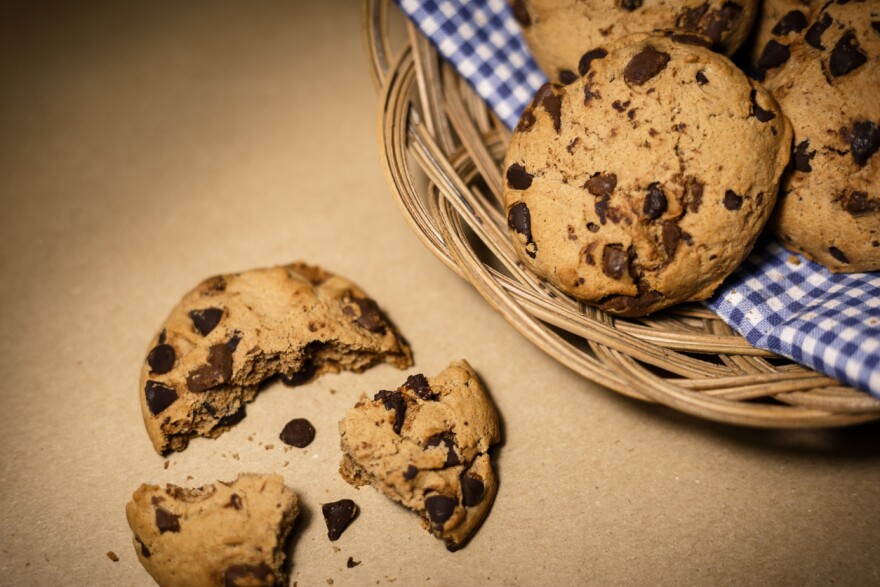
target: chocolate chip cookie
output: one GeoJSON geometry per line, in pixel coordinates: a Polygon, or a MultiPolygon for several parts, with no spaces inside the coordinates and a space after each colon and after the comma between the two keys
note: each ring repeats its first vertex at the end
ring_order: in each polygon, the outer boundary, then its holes
{"type": "Polygon", "coordinates": [[[774,206],[779,179],[789,159],[791,128],[771,95],[749,79],[725,57],[699,45],[691,34],[636,34],[594,55],[580,80],[566,86],[545,84],[522,115],[511,141],[504,165],[505,197],[509,230],[516,251],[526,266],[573,297],[620,315],[642,315],[684,301],[706,299],[750,251],[774,206]]]}
{"type": "Polygon", "coordinates": [[[392,499],[420,514],[425,528],[446,542],[447,548],[454,550],[462,546],[486,516],[496,494],[497,483],[488,452],[490,446],[500,441],[500,426],[494,406],[470,365],[464,359],[453,363],[435,377],[428,378],[420,374],[411,376],[395,391],[380,391],[371,399],[364,396],[340,423],[341,445],[343,456],[340,473],[353,486],[371,485],[392,499]]]}
{"type": "Polygon", "coordinates": [[[791,121],[794,131],[792,164],[782,183],[779,204],[770,225],[786,247],[820,263],[835,272],[880,271],[880,146],[880,0],[868,0],[863,2],[827,3],[815,16],[799,37],[791,43],[789,58],[777,68],[768,72],[766,83],[791,121]]]}
{"type": "Polygon", "coordinates": [[[630,0],[511,0],[510,4],[514,15],[537,62],[550,80],[564,84],[573,82],[582,72],[589,60],[589,52],[630,34],[672,28],[707,36],[716,48],[730,55],[745,41],[757,12],[759,0],[630,0]]]}
{"type": "Polygon", "coordinates": [[[286,487],[280,475],[243,474],[231,483],[219,482],[192,489],[183,488],[170,484],[164,487],[142,484],[126,507],[126,516],[134,535],[133,542],[138,559],[161,587],[225,587],[278,586],[286,584],[283,568],[286,538],[298,513],[297,496],[286,487]]]}
{"type": "Polygon", "coordinates": [[[151,344],[140,377],[140,395],[146,428],[157,453],[184,449],[192,436],[216,437],[244,417],[245,403],[253,400],[262,381],[278,373],[287,385],[301,384],[322,373],[346,370],[360,371],[384,361],[404,369],[412,364],[410,349],[374,301],[350,281],[313,266],[297,263],[286,266],[261,269],[210,278],[188,293],[174,309],[151,344]]]}

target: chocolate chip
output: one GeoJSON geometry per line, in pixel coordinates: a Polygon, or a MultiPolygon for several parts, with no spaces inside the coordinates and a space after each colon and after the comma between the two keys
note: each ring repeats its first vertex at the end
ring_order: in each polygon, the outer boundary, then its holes
{"type": "Polygon", "coordinates": [[[862,50],[855,36],[854,32],[850,30],[841,37],[832,50],[828,64],[829,71],[833,76],[837,77],[848,74],[861,66],[867,62],[867,56],[862,50]]]}
{"type": "Polygon", "coordinates": [[[696,74],[695,78],[698,84],[703,85],[707,84],[708,80],[703,71],[698,71],[696,74]]]}
{"type": "Polygon", "coordinates": [[[684,199],[688,211],[695,213],[699,212],[703,195],[704,185],[695,178],[691,177],[686,180],[684,199]]]}
{"type": "Polygon", "coordinates": [[[606,275],[615,279],[620,279],[628,270],[628,255],[621,244],[611,244],[604,247],[603,254],[603,273],[606,275]]]}
{"type": "Polygon", "coordinates": [[[766,44],[757,62],[757,66],[763,70],[772,69],[780,66],[787,62],[790,57],[790,51],[788,46],[771,39],[766,44]]]}
{"type": "Polygon", "coordinates": [[[853,216],[859,216],[880,211],[880,199],[873,198],[869,198],[867,193],[862,191],[852,191],[842,199],[842,204],[844,209],[853,216]]]}
{"type": "Polygon", "coordinates": [[[812,168],[810,164],[811,159],[816,155],[816,150],[808,151],[809,147],[809,139],[806,139],[796,146],[792,154],[792,163],[794,170],[802,172],[811,172],[812,168]]]}
{"type": "Polygon", "coordinates": [[[521,116],[519,121],[515,130],[519,132],[524,132],[529,130],[533,126],[536,121],[533,113],[530,108],[525,110],[521,116]]]}
{"type": "Polygon", "coordinates": [[[149,558],[151,557],[151,553],[149,549],[147,547],[140,539],[136,537],[135,539],[140,546],[141,553],[144,558],[149,558]]]}
{"type": "Polygon", "coordinates": [[[829,28],[832,23],[830,15],[826,12],[822,16],[811,25],[805,34],[804,38],[807,43],[813,47],[821,50],[825,48],[822,44],[821,39],[824,32],[829,28]]]}
{"type": "Polygon", "coordinates": [[[202,285],[202,295],[214,295],[226,291],[227,283],[225,277],[222,275],[217,275],[205,280],[202,285]]]}
{"type": "Polygon", "coordinates": [[[243,420],[246,415],[246,409],[244,405],[241,405],[237,410],[220,418],[215,425],[214,428],[227,427],[232,426],[243,420]]]}
{"type": "Polygon", "coordinates": [[[209,334],[218,324],[223,314],[223,310],[219,308],[211,308],[190,311],[189,315],[193,323],[196,330],[203,336],[209,334]]]}
{"type": "Polygon", "coordinates": [[[233,360],[232,353],[227,345],[222,343],[210,346],[206,364],[197,368],[186,377],[188,390],[195,392],[201,392],[226,383],[231,379],[233,360]]]}
{"type": "Polygon", "coordinates": [[[317,370],[317,367],[311,358],[306,358],[302,364],[299,370],[288,374],[281,373],[280,379],[284,385],[291,387],[302,385],[310,381],[314,376],[317,370]]]}
{"type": "Polygon", "coordinates": [[[831,246],[829,248],[829,252],[833,258],[842,263],[848,264],[849,261],[845,254],[837,247],[831,246]]]}
{"type": "MultiPolygon", "coordinates": [[[[552,118],[554,129],[558,134],[561,129],[561,112],[562,102],[561,97],[554,92],[544,92],[540,103],[542,107],[548,114],[552,118]]],[[[529,184],[531,183],[531,177],[530,175],[529,184]]],[[[547,87],[549,84],[545,84],[547,87]]]]}
{"type": "Polygon", "coordinates": [[[301,418],[296,418],[289,421],[284,427],[279,436],[284,443],[298,448],[303,448],[309,445],[314,439],[316,431],[314,427],[307,419],[301,418]]]}
{"type": "Polygon", "coordinates": [[[368,298],[352,297],[352,301],[358,306],[359,314],[355,321],[361,327],[373,333],[384,334],[386,330],[386,323],[379,307],[374,300],[368,298]]]}
{"type": "Polygon", "coordinates": [[[275,576],[271,568],[265,562],[261,562],[257,565],[241,564],[230,565],[226,570],[224,574],[224,587],[269,587],[275,585],[275,576]]]}
{"type": "Polygon", "coordinates": [[[656,50],[653,46],[648,45],[633,57],[626,66],[624,70],[624,79],[630,85],[641,86],[649,80],[659,74],[666,66],[670,58],[670,54],[656,50]]]}
{"type": "Polygon", "coordinates": [[[163,374],[169,372],[174,366],[176,356],[174,348],[167,344],[159,344],[148,353],[147,361],[153,374],[163,374]]]}
{"type": "Polygon", "coordinates": [[[226,344],[232,354],[237,350],[238,346],[242,339],[241,333],[236,331],[230,339],[228,340],[226,344]]]}
{"type": "Polygon", "coordinates": [[[693,243],[693,237],[688,233],[684,231],[681,231],[681,239],[686,245],[691,246],[693,243]]]}
{"type": "Polygon", "coordinates": [[[150,411],[153,415],[157,415],[162,412],[178,399],[178,394],[174,388],[156,381],[148,380],[145,386],[145,395],[147,404],[150,411]]]}
{"type": "Polygon", "coordinates": [[[518,202],[511,207],[508,211],[508,216],[507,221],[510,228],[526,237],[526,252],[534,259],[536,248],[533,250],[529,248],[529,244],[534,248],[534,243],[532,239],[531,228],[530,213],[528,208],[524,202],[518,202]]]}
{"type": "Polygon", "coordinates": [[[417,476],[418,472],[418,468],[413,465],[408,465],[407,469],[403,474],[404,479],[411,480],[417,476]]]}
{"type": "Polygon", "coordinates": [[[602,225],[606,224],[606,220],[608,213],[608,205],[609,199],[606,195],[606,197],[602,197],[597,200],[594,206],[596,212],[602,225]]]}
{"type": "Polygon", "coordinates": [[[662,227],[662,241],[664,250],[667,256],[671,258],[674,254],[677,247],[682,237],[682,232],[678,225],[673,221],[668,220],[663,222],[662,227]]]}
{"type": "Polygon", "coordinates": [[[563,84],[567,85],[572,83],[578,79],[578,75],[570,70],[565,69],[559,71],[558,78],[563,84]]]}
{"type": "Polygon", "coordinates": [[[771,30],[771,34],[778,36],[787,34],[793,32],[799,32],[805,28],[807,24],[807,19],[804,13],[798,10],[792,10],[783,16],[771,30]]]}
{"type": "Polygon", "coordinates": [[[854,161],[860,166],[864,166],[870,157],[876,153],[880,147],[880,127],[872,121],[859,121],[854,124],[851,133],[851,153],[854,161]]]}
{"type": "Polygon", "coordinates": [[[618,295],[610,297],[600,303],[600,307],[608,311],[624,315],[639,315],[643,313],[645,309],[653,305],[662,299],[662,294],[653,290],[640,291],[639,294],[635,296],[618,295]]]}
{"type": "Polygon", "coordinates": [[[393,410],[395,413],[395,420],[393,426],[393,431],[399,435],[405,420],[406,410],[406,401],[403,395],[398,391],[393,391],[381,390],[374,397],[374,401],[381,401],[386,410],[393,410]]]}
{"type": "Polygon", "coordinates": [[[609,197],[613,192],[617,184],[617,179],[616,174],[605,174],[595,173],[583,186],[593,195],[599,197],[609,197]]]}
{"type": "Polygon", "coordinates": [[[719,10],[710,10],[707,2],[694,8],[686,9],[682,11],[676,21],[677,28],[706,35],[716,44],[720,43],[726,32],[730,30],[733,24],[740,16],[743,10],[742,6],[734,2],[729,1],[724,3],[719,10]]]}
{"type": "Polygon", "coordinates": [[[623,103],[622,104],[620,100],[615,100],[612,104],[612,108],[619,112],[624,112],[630,103],[630,101],[623,103]]]}
{"type": "Polygon", "coordinates": [[[433,393],[426,377],[422,374],[416,374],[408,377],[406,381],[405,386],[413,391],[420,398],[427,401],[437,401],[437,394],[433,393]]]}
{"type": "Polygon", "coordinates": [[[593,88],[593,84],[591,79],[587,78],[584,84],[584,104],[588,105],[595,99],[601,98],[601,94],[593,88]]]}
{"type": "Polygon", "coordinates": [[[460,479],[462,495],[462,504],[466,507],[472,507],[480,503],[485,493],[485,486],[481,479],[472,475],[464,474],[460,479]]]}
{"type": "Polygon", "coordinates": [[[433,494],[425,498],[425,505],[429,518],[434,524],[441,525],[452,516],[457,505],[457,501],[451,497],[439,494],[433,494]]]}
{"type": "Polygon", "coordinates": [[[241,497],[235,493],[231,493],[229,502],[223,508],[231,508],[237,510],[242,510],[243,504],[241,497]]]}
{"type": "Polygon", "coordinates": [[[510,188],[520,190],[526,190],[531,186],[533,177],[523,166],[517,163],[513,163],[508,169],[506,173],[507,184],[510,188]]]}
{"type": "Polygon", "coordinates": [[[600,47],[590,50],[583,54],[579,61],[578,70],[581,76],[585,76],[590,69],[592,61],[606,57],[608,53],[605,49],[600,47]]]}
{"type": "Polygon", "coordinates": [[[743,201],[743,198],[735,193],[733,190],[726,190],[723,202],[725,208],[732,211],[741,209],[743,201]]]}
{"type": "Polygon", "coordinates": [[[586,226],[587,228],[590,232],[595,233],[599,231],[600,230],[600,226],[592,222],[588,222],[586,226]]]}
{"type": "Polygon", "coordinates": [[[642,6],[644,0],[618,0],[618,7],[623,10],[629,11],[630,12],[634,11],[642,6]]]}
{"type": "Polygon", "coordinates": [[[328,531],[328,538],[332,541],[338,540],[343,533],[358,515],[359,509],[355,502],[349,499],[343,499],[339,501],[328,503],[322,505],[322,512],[328,531]]]}
{"type": "Polygon", "coordinates": [[[515,0],[511,4],[511,8],[515,19],[523,28],[531,26],[531,19],[524,1],[522,0],[515,0]]]}
{"type": "Polygon", "coordinates": [[[346,563],[347,568],[353,568],[361,564],[361,561],[356,561],[352,558],[354,557],[349,556],[346,563]]]}
{"type": "Polygon", "coordinates": [[[773,112],[762,109],[758,104],[756,100],[757,90],[752,88],[750,95],[750,99],[752,104],[751,107],[750,115],[755,117],[761,122],[767,122],[775,118],[776,114],[773,112]]]}
{"type": "Polygon", "coordinates": [[[444,468],[460,465],[460,460],[455,450],[456,445],[454,439],[444,433],[430,437],[425,444],[426,449],[434,447],[438,447],[442,444],[446,447],[447,451],[446,462],[445,460],[444,468]]]}
{"type": "Polygon", "coordinates": [[[712,48],[713,44],[712,40],[702,35],[692,33],[682,32],[668,31],[666,36],[667,36],[675,43],[702,47],[710,49],[712,48]]]}
{"type": "Polygon", "coordinates": [[[880,34],[880,21],[872,21],[871,24],[872,28],[879,34],[880,34]]]}
{"type": "Polygon", "coordinates": [[[158,344],[165,344],[167,335],[165,328],[160,333],[158,339],[158,344]]]}
{"type": "Polygon", "coordinates": [[[179,517],[161,506],[155,508],[155,522],[160,534],[167,532],[179,533],[180,531],[179,517]]]}
{"type": "Polygon", "coordinates": [[[667,210],[667,200],[664,193],[661,188],[659,183],[655,182],[649,185],[647,193],[643,206],[643,212],[647,219],[654,220],[660,217],[667,210]]]}

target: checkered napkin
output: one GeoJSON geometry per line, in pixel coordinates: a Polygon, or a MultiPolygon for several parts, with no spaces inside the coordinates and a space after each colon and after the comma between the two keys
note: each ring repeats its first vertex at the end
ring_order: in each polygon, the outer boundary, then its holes
{"type": "MultiPolygon", "coordinates": [[[[774,241],[767,239],[759,242],[754,252],[708,302],[708,306],[754,346],[771,351],[880,397],[880,273],[832,274],[821,266],[791,254],[774,241]]],[[[505,0],[397,0],[401,8],[506,124],[512,129],[538,88],[546,81],[524,42],[519,28],[505,0]]]]}

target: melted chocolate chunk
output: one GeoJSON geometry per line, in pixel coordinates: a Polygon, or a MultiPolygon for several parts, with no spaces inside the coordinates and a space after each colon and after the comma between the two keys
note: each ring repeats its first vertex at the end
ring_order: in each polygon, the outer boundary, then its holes
{"type": "Polygon", "coordinates": [[[641,86],[664,70],[670,58],[670,54],[656,50],[653,46],[648,45],[633,57],[624,69],[624,79],[630,85],[641,86]]]}
{"type": "Polygon", "coordinates": [[[179,517],[161,506],[157,506],[155,512],[155,522],[160,534],[167,532],[179,533],[180,531],[179,517]]]}
{"type": "Polygon", "coordinates": [[[417,476],[418,472],[418,468],[413,465],[408,465],[407,469],[403,474],[404,479],[411,480],[417,476]]]}
{"type": "Polygon", "coordinates": [[[816,150],[808,151],[809,147],[809,139],[805,139],[795,147],[791,159],[794,170],[802,172],[811,172],[812,168],[810,164],[811,159],[816,155],[816,150]]]}
{"type": "MultiPolygon", "coordinates": [[[[551,118],[553,122],[554,129],[558,134],[561,129],[561,112],[562,102],[561,97],[554,92],[545,92],[541,100],[541,105],[551,118]]],[[[529,184],[531,183],[531,179],[529,179],[529,184]]]]}
{"type": "Polygon", "coordinates": [[[176,357],[174,348],[167,344],[159,344],[150,351],[147,358],[147,361],[152,373],[157,374],[164,374],[170,371],[174,365],[176,357]]]}
{"type": "Polygon", "coordinates": [[[343,533],[358,515],[359,509],[355,502],[349,499],[343,499],[339,501],[328,503],[322,505],[322,512],[328,531],[328,538],[332,541],[338,540],[343,533]]]}
{"type": "Polygon", "coordinates": [[[140,545],[140,549],[141,553],[144,558],[150,558],[151,556],[151,552],[147,547],[140,539],[136,537],[136,542],[140,545]]]}
{"type": "Polygon", "coordinates": [[[211,308],[190,311],[189,315],[197,332],[203,336],[209,334],[218,324],[223,314],[223,310],[219,308],[211,308]]]}
{"type": "Polygon", "coordinates": [[[233,426],[243,420],[246,415],[246,409],[244,405],[241,405],[238,410],[222,417],[218,420],[214,428],[233,426]]]}
{"type": "Polygon", "coordinates": [[[588,222],[586,226],[589,231],[593,233],[597,233],[600,229],[600,226],[592,222],[588,222]]]}
{"type": "Polygon", "coordinates": [[[271,568],[265,562],[261,562],[257,565],[239,564],[232,565],[227,568],[224,574],[224,587],[269,587],[276,584],[275,580],[275,576],[271,568]]]}
{"type": "Polygon", "coordinates": [[[316,432],[314,427],[307,419],[301,418],[296,418],[289,421],[284,427],[279,436],[279,437],[285,444],[299,448],[303,448],[307,446],[314,440],[316,432]]]}
{"type": "Polygon", "coordinates": [[[559,71],[558,78],[563,84],[567,85],[572,83],[578,79],[578,75],[570,70],[565,69],[559,71]]]}
{"type": "Polygon", "coordinates": [[[527,172],[523,166],[517,163],[513,163],[508,169],[506,173],[507,184],[510,188],[520,190],[526,190],[532,185],[533,176],[527,172]]]}
{"type": "Polygon", "coordinates": [[[652,290],[647,290],[635,296],[618,295],[609,297],[600,304],[601,308],[618,314],[627,315],[640,315],[647,308],[653,305],[664,297],[659,292],[652,290]]]}
{"type": "Polygon", "coordinates": [[[361,564],[361,561],[356,561],[352,558],[354,557],[349,556],[346,563],[347,568],[353,568],[361,564]]]}
{"type": "Polygon", "coordinates": [[[704,186],[701,182],[692,177],[687,179],[684,197],[688,211],[692,213],[698,213],[702,202],[704,186]]]}
{"type": "Polygon", "coordinates": [[[743,201],[743,198],[735,193],[733,190],[726,190],[723,202],[725,208],[732,211],[741,209],[743,201]]]}
{"type": "Polygon", "coordinates": [[[584,84],[584,104],[589,105],[593,99],[601,98],[601,94],[597,91],[594,91],[592,81],[588,79],[584,84]]]}
{"type": "Polygon", "coordinates": [[[751,106],[750,115],[755,117],[759,122],[767,122],[775,118],[776,114],[773,112],[762,109],[758,104],[756,100],[757,90],[752,89],[750,94],[751,106]]]}
{"type": "Polygon", "coordinates": [[[783,16],[771,30],[771,34],[778,36],[787,34],[793,32],[799,32],[805,28],[807,24],[807,19],[804,13],[798,10],[792,10],[783,16]]]}
{"type": "Polygon", "coordinates": [[[145,386],[145,395],[147,404],[150,411],[153,415],[157,415],[162,412],[178,399],[178,394],[174,388],[156,381],[148,380],[145,386]]]}
{"type": "Polygon", "coordinates": [[[427,401],[437,401],[437,394],[433,393],[426,377],[422,374],[416,374],[408,377],[406,381],[405,386],[413,391],[420,398],[427,401]]]}
{"type": "Polygon", "coordinates": [[[847,74],[864,65],[867,61],[867,56],[862,50],[855,36],[854,32],[850,30],[845,33],[836,44],[832,50],[828,63],[829,72],[835,77],[839,77],[847,74]]]}
{"type": "Polygon", "coordinates": [[[600,48],[593,49],[583,54],[579,61],[578,68],[579,73],[583,76],[587,74],[590,69],[592,61],[606,57],[608,53],[605,49],[600,47],[600,48]]]}
{"type": "Polygon", "coordinates": [[[453,438],[447,434],[443,433],[434,436],[428,439],[425,445],[426,449],[434,447],[438,447],[442,444],[446,447],[447,451],[446,462],[445,460],[444,468],[460,465],[460,460],[455,450],[456,444],[453,438]]]}
{"type": "Polygon", "coordinates": [[[437,525],[441,525],[452,516],[457,505],[457,501],[451,497],[439,494],[433,494],[425,498],[425,506],[431,522],[437,525]]]}
{"type": "Polygon", "coordinates": [[[703,85],[707,84],[709,80],[708,79],[702,71],[698,71],[696,74],[695,78],[698,84],[703,85]]]}
{"type": "Polygon", "coordinates": [[[603,273],[606,275],[615,279],[620,279],[628,272],[628,254],[623,248],[622,244],[612,244],[604,246],[603,255],[603,273]]]}
{"type": "Polygon", "coordinates": [[[298,386],[306,383],[312,379],[317,371],[317,367],[311,358],[306,358],[299,370],[289,374],[281,374],[280,379],[284,385],[292,387],[298,386]]]}
{"type": "Polygon", "coordinates": [[[395,413],[395,420],[393,426],[393,431],[399,435],[405,420],[406,410],[406,401],[403,395],[398,391],[391,391],[381,390],[374,397],[374,401],[381,401],[386,410],[393,410],[395,413]]]}
{"type": "Polygon", "coordinates": [[[679,243],[682,238],[682,232],[678,225],[673,221],[664,221],[662,225],[662,241],[664,250],[667,256],[671,258],[674,254],[679,243]]]}
{"type": "Polygon", "coordinates": [[[864,166],[872,155],[876,153],[880,147],[880,127],[872,121],[859,121],[854,124],[850,134],[851,140],[851,153],[854,161],[860,166],[864,166]]]}
{"type": "Polygon", "coordinates": [[[596,202],[594,206],[596,212],[602,225],[606,224],[606,219],[608,212],[608,207],[609,197],[600,197],[596,202]]]}
{"type": "Polygon", "coordinates": [[[241,510],[243,506],[243,502],[241,498],[238,494],[234,493],[230,495],[230,499],[228,503],[223,508],[231,508],[237,510],[241,510]]]}
{"type": "Polygon", "coordinates": [[[475,476],[466,474],[462,476],[460,480],[462,495],[462,504],[466,507],[472,507],[479,504],[484,496],[485,492],[485,486],[482,480],[475,476]]]}
{"type": "Polygon", "coordinates": [[[534,259],[537,249],[532,238],[530,217],[530,213],[528,208],[524,202],[518,202],[512,206],[508,211],[508,219],[507,217],[508,226],[516,232],[526,237],[526,253],[534,259]]]}
{"type": "Polygon", "coordinates": [[[647,193],[643,206],[643,212],[647,219],[654,220],[660,217],[667,209],[667,200],[665,195],[661,188],[659,183],[656,182],[649,185],[647,193]]]}
{"type": "Polygon", "coordinates": [[[843,251],[836,247],[832,246],[829,248],[829,252],[833,258],[842,263],[848,264],[849,260],[843,252],[843,251]]]}
{"type": "Polygon", "coordinates": [[[636,10],[642,6],[644,0],[618,0],[618,7],[623,10],[631,12],[636,10]]]}
{"type": "Polygon", "coordinates": [[[531,26],[531,19],[524,1],[522,0],[515,0],[511,3],[511,7],[515,20],[524,28],[531,26]]]}
{"type": "Polygon", "coordinates": [[[206,364],[195,369],[186,378],[188,390],[195,392],[201,392],[226,383],[231,379],[233,362],[232,353],[226,344],[221,343],[210,346],[206,364]]]}
{"type": "Polygon", "coordinates": [[[698,46],[711,49],[714,43],[707,37],[702,35],[684,32],[667,31],[666,36],[676,43],[694,46],[698,46]]]}
{"type": "Polygon", "coordinates": [[[733,24],[740,16],[743,10],[742,6],[731,1],[724,3],[719,10],[710,10],[708,2],[693,8],[682,10],[676,22],[676,27],[689,31],[703,34],[711,39],[715,44],[719,44],[727,31],[731,29],[733,24]]]}
{"type": "Polygon", "coordinates": [[[536,121],[533,111],[530,108],[525,110],[521,116],[519,121],[515,130],[519,132],[524,132],[530,130],[536,121]]]}
{"type": "Polygon", "coordinates": [[[822,50],[825,49],[821,41],[822,36],[832,23],[831,16],[827,13],[823,13],[822,17],[812,24],[807,31],[804,36],[805,41],[814,48],[822,50]]]}
{"type": "Polygon", "coordinates": [[[583,186],[594,196],[607,198],[612,194],[617,184],[617,179],[616,174],[606,174],[595,173],[583,186]]]}
{"type": "Polygon", "coordinates": [[[854,216],[860,216],[872,213],[880,212],[880,199],[873,198],[869,198],[867,193],[862,191],[853,191],[842,198],[842,205],[845,211],[854,216]]]}
{"type": "Polygon", "coordinates": [[[358,306],[359,314],[355,321],[361,327],[373,333],[384,334],[386,330],[386,324],[379,307],[374,300],[367,298],[352,297],[352,301],[358,306]]]}
{"type": "Polygon", "coordinates": [[[242,339],[241,333],[236,331],[230,339],[226,344],[232,354],[237,350],[238,346],[242,339]]]}
{"type": "Polygon", "coordinates": [[[772,69],[780,66],[787,62],[790,57],[790,52],[789,47],[776,41],[771,39],[765,46],[757,62],[757,66],[764,70],[772,69]]]}

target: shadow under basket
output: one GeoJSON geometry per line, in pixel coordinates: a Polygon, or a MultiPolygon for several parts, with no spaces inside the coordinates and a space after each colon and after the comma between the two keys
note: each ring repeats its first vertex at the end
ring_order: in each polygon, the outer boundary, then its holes
{"type": "Polygon", "coordinates": [[[502,197],[501,164],[511,133],[489,110],[479,97],[410,22],[398,48],[392,47],[389,19],[396,9],[386,0],[362,0],[363,28],[373,79],[380,96],[378,133],[382,166],[392,192],[405,219],[426,247],[449,268],[470,283],[517,331],[556,360],[587,379],[632,398],[661,404],[697,417],[730,424],[766,428],[812,428],[850,425],[880,419],[880,400],[770,352],[753,347],[702,304],[682,304],[644,318],[620,318],[578,302],[524,269],[508,240],[502,197]]]}

